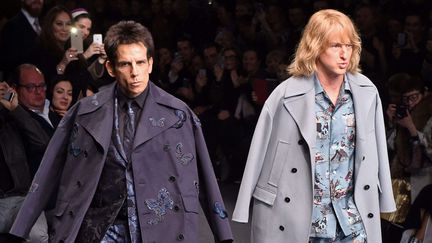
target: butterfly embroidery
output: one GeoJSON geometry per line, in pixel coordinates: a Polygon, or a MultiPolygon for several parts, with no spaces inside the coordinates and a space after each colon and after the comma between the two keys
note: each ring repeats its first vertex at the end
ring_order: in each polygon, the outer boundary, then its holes
{"type": "Polygon", "coordinates": [[[163,216],[166,214],[168,209],[172,210],[173,208],[174,203],[167,189],[166,188],[162,188],[158,193],[158,198],[156,199],[149,199],[145,200],[145,202],[148,208],[154,212],[157,217],[149,220],[147,224],[153,225],[157,224],[163,220],[163,216]]]}
{"type": "Polygon", "coordinates": [[[173,127],[179,129],[177,128],[181,128],[186,120],[186,113],[184,111],[180,110],[175,110],[175,114],[179,119],[173,126],[173,127]]]}
{"type": "Polygon", "coordinates": [[[183,147],[182,143],[178,143],[176,146],[176,157],[180,162],[182,165],[186,165],[190,163],[194,158],[195,157],[191,154],[193,153],[183,153],[182,149],[183,147]]]}
{"type": "Polygon", "coordinates": [[[150,117],[149,119],[150,121],[152,126],[157,127],[155,126],[160,127],[164,127],[165,123],[164,125],[165,118],[161,118],[158,120],[157,120],[154,118],[150,117]]]}
{"type": "Polygon", "coordinates": [[[217,214],[221,219],[224,219],[228,217],[228,215],[226,211],[222,206],[221,203],[217,202],[215,202],[214,205],[213,212],[217,214]]]}

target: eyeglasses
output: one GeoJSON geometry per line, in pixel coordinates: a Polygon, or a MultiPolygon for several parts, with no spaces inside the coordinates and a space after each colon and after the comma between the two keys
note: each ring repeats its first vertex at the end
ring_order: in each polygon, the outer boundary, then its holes
{"type": "Polygon", "coordinates": [[[35,92],[36,90],[41,91],[46,91],[47,87],[46,84],[35,85],[33,84],[21,85],[20,83],[19,87],[23,87],[29,92],[35,92]]]}
{"type": "Polygon", "coordinates": [[[353,49],[354,45],[352,44],[336,43],[330,43],[329,48],[334,51],[336,52],[341,51],[345,46],[345,50],[347,50],[351,51],[353,49]]]}
{"type": "Polygon", "coordinates": [[[410,102],[414,102],[418,100],[421,94],[419,93],[413,93],[415,94],[407,95],[402,95],[402,99],[401,97],[402,102],[406,104],[406,103],[410,102]]]}

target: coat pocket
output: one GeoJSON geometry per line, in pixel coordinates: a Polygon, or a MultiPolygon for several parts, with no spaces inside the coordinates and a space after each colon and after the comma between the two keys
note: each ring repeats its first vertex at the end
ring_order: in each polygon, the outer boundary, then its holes
{"type": "Polygon", "coordinates": [[[273,206],[276,197],[276,193],[274,192],[269,191],[263,188],[257,186],[254,191],[253,196],[254,198],[271,206],[273,206]]]}
{"type": "Polygon", "coordinates": [[[184,208],[185,212],[190,213],[194,213],[198,214],[199,206],[199,202],[197,198],[195,197],[182,197],[183,203],[184,208]]]}
{"type": "Polygon", "coordinates": [[[283,169],[283,167],[287,158],[290,143],[280,140],[277,145],[277,146],[273,160],[273,163],[268,182],[271,185],[276,187],[278,186],[278,182],[282,173],[283,169]]]}

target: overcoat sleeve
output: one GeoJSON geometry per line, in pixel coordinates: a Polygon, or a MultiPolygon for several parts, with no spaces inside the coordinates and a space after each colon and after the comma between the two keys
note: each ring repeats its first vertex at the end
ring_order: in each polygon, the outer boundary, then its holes
{"type": "Polygon", "coordinates": [[[45,208],[52,194],[57,188],[59,179],[62,173],[70,135],[72,130],[78,105],[75,105],[67,114],[60,123],[55,132],[46,150],[40,166],[35,176],[28,193],[24,201],[12,227],[10,233],[22,238],[27,238],[32,227],[41,213],[45,208]]]}
{"type": "Polygon", "coordinates": [[[255,129],[244,172],[232,220],[243,223],[247,223],[249,215],[249,207],[252,196],[260,174],[262,169],[272,130],[273,115],[270,111],[268,106],[265,103],[259,118],[255,129]]]}
{"type": "Polygon", "coordinates": [[[378,172],[380,191],[380,200],[379,198],[381,212],[392,212],[396,210],[393,192],[392,187],[388,156],[387,143],[386,132],[384,124],[384,119],[381,101],[378,95],[377,96],[375,119],[375,128],[376,143],[378,146],[377,151],[378,149],[379,172],[378,172]]]}
{"type": "Polygon", "coordinates": [[[194,134],[196,149],[198,160],[198,168],[200,184],[199,189],[199,197],[200,203],[209,223],[211,229],[218,242],[224,241],[229,242],[234,239],[233,238],[227,212],[226,212],[222,197],[219,189],[209,155],[207,149],[203,134],[197,118],[195,117],[195,122],[194,134]]]}

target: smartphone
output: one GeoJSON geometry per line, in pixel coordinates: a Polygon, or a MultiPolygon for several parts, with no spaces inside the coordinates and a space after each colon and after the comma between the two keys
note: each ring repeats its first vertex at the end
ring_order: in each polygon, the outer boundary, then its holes
{"type": "Polygon", "coordinates": [[[6,100],[10,102],[13,100],[15,94],[12,92],[7,92],[3,95],[2,99],[6,100]]]}
{"type": "Polygon", "coordinates": [[[103,44],[102,34],[93,34],[93,43],[102,44],[103,44]]]}
{"type": "Polygon", "coordinates": [[[400,33],[398,33],[397,40],[397,45],[400,47],[404,47],[407,43],[407,38],[406,33],[402,32],[400,33]]]}
{"type": "Polygon", "coordinates": [[[71,29],[71,47],[75,48],[76,49],[78,53],[83,53],[83,40],[81,31],[74,27],[72,28],[71,29]]]}
{"type": "Polygon", "coordinates": [[[400,104],[396,106],[396,117],[400,119],[401,119],[407,116],[408,114],[408,106],[400,104]]]}

